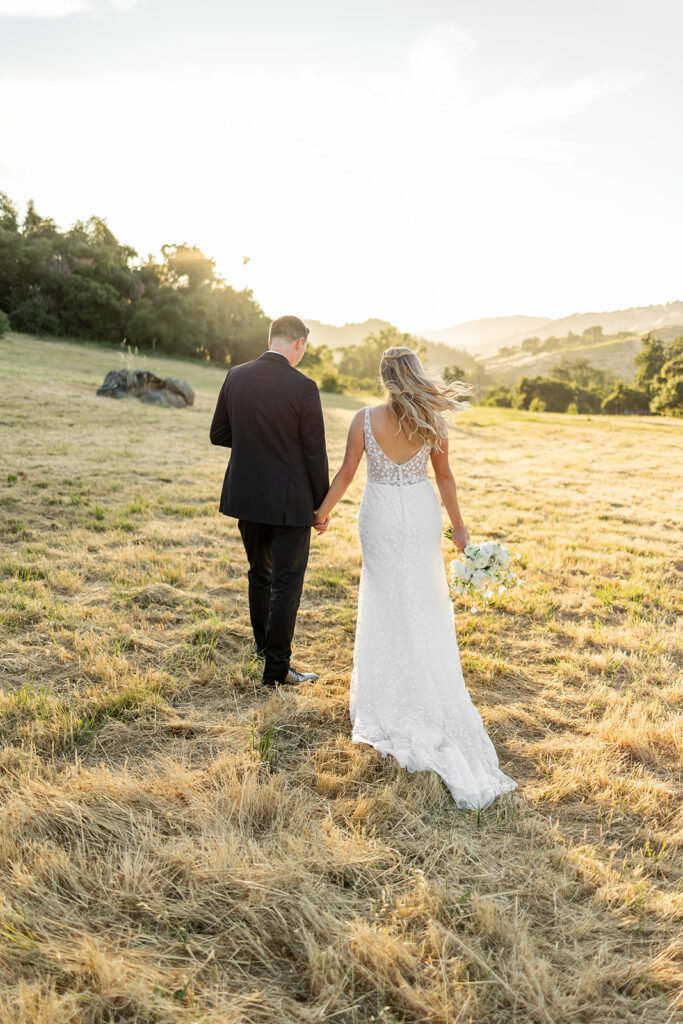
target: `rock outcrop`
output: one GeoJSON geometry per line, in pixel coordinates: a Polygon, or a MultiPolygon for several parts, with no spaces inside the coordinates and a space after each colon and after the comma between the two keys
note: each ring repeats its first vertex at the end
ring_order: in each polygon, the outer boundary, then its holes
{"type": "Polygon", "coordinates": [[[97,395],[115,398],[135,397],[146,403],[169,407],[182,408],[194,404],[194,391],[183,379],[169,377],[162,379],[148,371],[121,369],[108,372],[102,385],[97,391],[97,395]]]}

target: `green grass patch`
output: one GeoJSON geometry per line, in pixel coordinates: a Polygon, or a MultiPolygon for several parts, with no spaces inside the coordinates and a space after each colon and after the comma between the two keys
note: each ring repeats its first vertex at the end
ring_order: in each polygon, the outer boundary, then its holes
{"type": "Polygon", "coordinates": [[[131,688],[101,703],[79,718],[72,720],[70,738],[74,744],[80,744],[88,742],[110,721],[117,720],[131,721],[138,717],[144,708],[158,706],[161,702],[159,695],[141,688],[131,688]]]}

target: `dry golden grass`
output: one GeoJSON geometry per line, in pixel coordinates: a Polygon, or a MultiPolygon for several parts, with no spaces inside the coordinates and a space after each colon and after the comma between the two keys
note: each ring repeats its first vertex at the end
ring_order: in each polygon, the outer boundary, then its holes
{"type": "MultiPolygon", "coordinates": [[[[320,669],[316,685],[264,694],[251,659],[243,555],[235,524],[216,513],[227,452],[209,446],[208,427],[223,373],[215,368],[161,359],[134,363],[188,378],[197,390],[196,406],[183,412],[99,399],[94,389],[122,357],[113,351],[9,336],[0,342],[0,415],[3,437],[0,485],[0,627],[1,633],[0,1024],[383,1022],[509,1024],[513,1022],[673,1022],[683,1016],[683,857],[680,608],[681,530],[673,507],[681,476],[681,424],[672,420],[574,417],[473,408],[459,418],[451,439],[461,502],[473,540],[496,535],[522,554],[526,585],[475,617],[459,604],[455,619],[467,682],[501,757],[521,787],[482,813],[458,811],[440,780],[431,773],[408,774],[370,748],[349,742],[348,693],[360,557],[355,518],[363,471],[324,538],[315,538],[296,640],[296,666],[320,669]]],[[[332,468],[338,467],[353,399],[326,402],[332,468]]]]}

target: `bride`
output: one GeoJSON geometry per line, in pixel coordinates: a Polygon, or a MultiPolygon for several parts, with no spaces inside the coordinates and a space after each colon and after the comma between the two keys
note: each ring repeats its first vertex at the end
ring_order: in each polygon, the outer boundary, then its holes
{"type": "Polygon", "coordinates": [[[330,513],[352,482],[364,451],[367,463],[367,479],[358,514],[362,562],[350,700],[352,742],[372,745],[384,756],[390,754],[410,772],[432,770],[440,774],[459,808],[486,808],[497,796],[516,788],[516,783],[500,770],[497,754],[464,683],[441,547],[443,525],[440,504],[426,472],[430,456],[438,488],[452,525],[453,543],[462,550],[470,539],[458,506],[456,486],[448,461],[448,433],[443,413],[468,406],[457,397],[463,390],[428,378],[418,357],[410,348],[396,347],[384,351],[379,370],[386,394],[385,404],[357,411],[350,425],[344,461],[316,515],[316,525],[325,530],[330,513]]]}

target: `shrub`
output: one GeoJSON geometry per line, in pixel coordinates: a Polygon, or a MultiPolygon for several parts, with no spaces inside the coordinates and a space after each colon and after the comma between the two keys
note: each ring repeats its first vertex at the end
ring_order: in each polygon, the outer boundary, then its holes
{"type": "Polygon", "coordinates": [[[324,392],[335,394],[336,393],[343,393],[343,387],[337,374],[327,374],[322,377],[320,388],[324,392]]]}
{"type": "Polygon", "coordinates": [[[58,320],[50,314],[46,302],[42,295],[36,292],[30,296],[14,308],[11,313],[11,325],[14,330],[32,334],[60,334],[58,320]]]}
{"type": "Polygon", "coordinates": [[[0,309],[0,336],[6,333],[10,330],[10,323],[9,319],[5,313],[0,309]]]}
{"type": "Polygon", "coordinates": [[[624,415],[641,414],[647,414],[650,410],[650,397],[647,391],[629,387],[624,381],[618,381],[613,390],[602,402],[602,411],[608,414],[620,414],[624,415]]]}
{"type": "MultiPolygon", "coordinates": [[[[580,413],[600,413],[602,409],[602,403],[604,392],[601,394],[596,390],[575,385],[574,388],[574,402],[569,404],[576,405],[576,411],[580,413]]],[[[570,411],[568,406],[567,411],[570,411]]]]}
{"type": "Polygon", "coordinates": [[[653,413],[682,417],[683,413],[683,375],[669,378],[660,386],[650,403],[650,408],[653,413]]]}
{"type": "Polygon", "coordinates": [[[515,408],[531,409],[531,402],[535,399],[542,403],[545,410],[552,412],[565,412],[570,402],[575,400],[575,390],[573,385],[563,381],[553,380],[539,376],[534,378],[522,377],[517,382],[513,399],[513,404],[515,408]]]}
{"type": "Polygon", "coordinates": [[[481,404],[485,406],[504,407],[508,408],[512,406],[512,394],[509,388],[503,385],[500,385],[490,390],[483,398],[481,404]]]}
{"type": "Polygon", "coordinates": [[[546,411],[546,403],[541,399],[535,396],[531,401],[529,405],[529,411],[536,412],[541,412],[546,411]]]}

